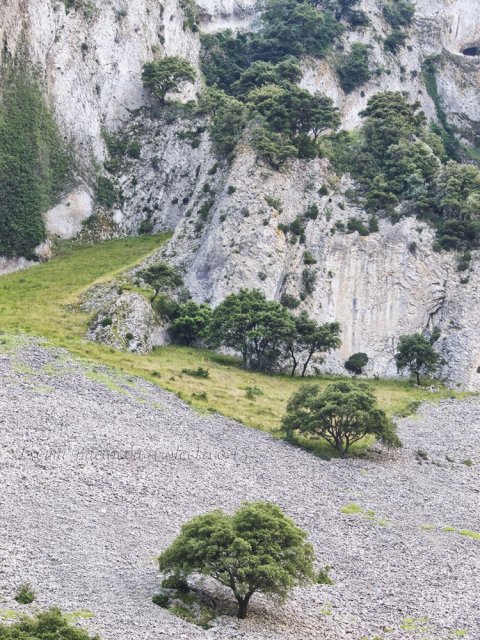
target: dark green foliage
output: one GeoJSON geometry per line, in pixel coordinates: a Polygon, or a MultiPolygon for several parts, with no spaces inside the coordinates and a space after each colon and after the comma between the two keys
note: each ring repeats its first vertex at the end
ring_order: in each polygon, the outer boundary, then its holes
{"type": "Polygon", "coordinates": [[[184,15],[184,28],[186,26],[194,32],[198,32],[199,24],[198,11],[197,6],[195,0],[180,0],[179,3],[184,15]]]}
{"type": "MultiPolygon", "coordinates": [[[[230,31],[202,36],[202,69],[208,85],[224,92],[221,101],[221,111],[202,108],[209,115],[214,114],[211,131],[212,139],[220,152],[230,154],[249,119],[257,124],[249,140],[262,157],[275,168],[280,168],[289,157],[312,158],[319,154],[315,142],[320,134],[327,129],[336,129],[339,124],[339,115],[331,100],[323,96],[313,96],[296,85],[302,74],[297,60],[304,54],[322,57],[342,29],[330,10],[323,11],[304,0],[267,0],[261,19],[260,29],[253,34],[234,34],[230,31]],[[226,94],[234,94],[238,100],[228,100],[226,94]],[[247,110],[242,109],[242,102],[247,104],[247,110]]],[[[215,100],[219,104],[219,93],[215,100]]]]}
{"type": "Polygon", "coordinates": [[[161,594],[155,594],[152,598],[152,602],[157,605],[163,608],[168,608],[170,598],[169,598],[168,594],[164,593],[159,593],[161,594]]]}
{"type": "Polygon", "coordinates": [[[211,120],[211,125],[209,131],[211,139],[218,153],[228,156],[233,150],[238,140],[242,133],[247,120],[247,110],[244,104],[221,90],[210,88],[201,96],[198,107],[198,112],[210,116],[211,120]]]}
{"type": "Polygon", "coordinates": [[[267,0],[261,19],[261,26],[260,31],[251,37],[250,48],[253,59],[277,62],[288,56],[300,57],[304,55],[309,55],[320,58],[325,55],[335,40],[344,30],[331,11],[321,11],[312,4],[306,0],[267,0]]]}
{"type": "Polygon", "coordinates": [[[457,266],[457,270],[461,272],[466,270],[470,267],[471,263],[472,255],[470,251],[465,251],[459,256],[457,266]]]}
{"type": "Polygon", "coordinates": [[[186,368],[182,369],[182,373],[193,377],[202,378],[204,379],[209,378],[209,370],[202,367],[198,367],[197,369],[192,369],[186,368]]]}
{"type": "Polygon", "coordinates": [[[234,34],[230,29],[211,34],[201,34],[202,47],[201,56],[201,66],[207,85],[216,87],[221,90],[228,92],[233,83],[239,80],[242,73],[250,64],[247,41],[248,37],[244,34],[234,34]]]}
{"type": "Polygon", "coordinates": [[[165,103],[165,98],[167,93],[178,90],[179,85],[183,82],[193,82],[195,79],[195,71],[191,64],[186,60],[176,56],[167,57],[151,62],[145,64],[142,73],[142,78],[144,86],[149,89],[162,105],[165,103]]]}
{"type": "Polygon", "coordinates": [[[95,199],[97,204],[104,207],[111,208],[116,205],[119,199],[119,192],[113,181],[109,178],[104,176],[98,176],[94,187],[95,199]]]}
{"type": "Polygon", "coordinates": [[[36,78],[22,66],[3,66],[0,93],[2,97],[0,110],[0,255],[34,257],[33,249],[45,239],[43,215],[55,202],[67,184],[70,171],[70,161],[62,138],[55,123],[53,113],[46,102],[36,78]]]}
{"type": "Polygon", "coordinates": [[[284,349],[284,343],[295,330],[294,319],[284,306],[274,301],[267,301],[263,293],[257,290],[247,290],[243,289],[237,294],[231,294],[220,304],[214,309],[210,326],[210,341],[215,346],[224,346],[233,349],[241,354],[244,368],[248,368],[265,371],[271,371],[276,368],[284,349]]]}
{"type": "MultiPolygon", "coordinates": [[[[427,128],[424,114],[419,111],[419,103],[410,104],[402,94],[386,92],[374,96],[363,113],[364,123],[360,135],[342,134],[334,137],[335,163],[340,171],[350,170],[358,185],[357,192],[368,211],[390,215],[396,220],[401,215],[414,214],[430,221],[437,227],[438,248],[466,250],[480,245],[480,171],[472,165],[465,165],[452,161],[445,163],[446,156],[441,137],[427,128]]],[[[372,222],[374,230],[377,225],[375,218],[372,222]]]]}
{"type": "Polygon", "coordinates": [[[154,310],[162,319],[170,321],[174,320],[177,316],[179,308],[179,303],[172,299],[169,295],[165,294],[161,294],[157,296],[157,297],[153,305],[154,310]]]}
{"type": "Polygon", "coordinates": [[[317,272],[311,269],[305,268],[302,272],[302,289],[305,296],[309,296],[314,292],[317,279],[317,272]]]}
{"type": "Polygon", "coordinates": [[[164,262],[159,262],[139,272],[138,275],[143,281],[153,289],[154,294],[151,300],[152,306],[160,292],[165,293],[169,292],[179,287],[183,284],[183,279],[174,268],[164,262]]]}
{"type": "Polygon", "coordinates": [[[313,220],[317,219],[319,214],[319,210],[317,205],[318,204],[314,203],[310,205],[309,205],[306,210],[304,216],[307,219],[309,219],[313,220]]]}
{"type": "Polygon", "coordinates": [[[303,257],[303,261],[305,265],[312,265],[317,263],[317,261],[312,255],[309,251],[305,251],[303,257]]]}
{"type": "Polygon", "coordinates": [[[191,345],[205,337],[211,318],[211,309],[205,304],[199,304],[193,301],[188,301],[178,307],[177,314],[170,327],[170,331],[175,342],[185,345],[191,345]]]}
{"type": "Polygon", "coordinates": [[[173,573],[162,580],[161,585],[163,589],[167,589],[174,590],[181,593],[189,593],[190,588],[186,579],[180,575],[173,573]]]}
{"type": "Polygon", "coordinates": [[[23,604],[30,604],[35,601],[36,597],[35,591],[33,589],[30,584],[26,583],[20,586],[16,593],[14,598],[18,603],[23,604]]]}
{"type": "Polygon", "coordinates": [[[439,123],[431,123],[432,130],[440,136],[446,153],[450,159],[459,160],[459,153],[460,145],[455,136],[453,128],[448,122],[446,114],[443,108],[440,96],[438,91],[436,75],[437,67],[441,60],[439,56],[431,56],[426,58],[422,66],[422,70],[425,84],[427,91],[435,106],[437,116],[439,123]]]}
{"type": "Polygon", "coordinates": [[[373,215],[369,217],[368,225],[368,229],[370,233],[375,233],[379,231],[379,226],[377,217],[373,215]]]}
{"type": "Polygon", "coordinates": [[[315,360],[316,364],[321,364],[326,353],[339,347],[341,343],[340,336],[340,324],[335,322],[331,323],[319,324],[314,320],[309,318],[306,312],[302,311],[299,315],[295,317],[295,330],[286,342],[286,355],[291,361],[291,368],[290,372],[293,377],[300,366],[302,378],[305,376],[309,365],[315,360]]]}
{"type": "Polygon", "coordinates": [[[138,233],[141,234],[151,234],[153,231],[153,224],[150,220],[146,219],[145,219],[140,222],[138,229],[138,233]]]}
{"type": "Polygon", "coordinates": [[[311,131],[314,139],[328,129],[336,129],[340,123],[340,116],[331,99],[321,95],[314,95],[292,83],[284,83],[280,85],[266,85],[253,90],[248,94],[246,100],[253,117],[261,117],[270,130],[287,136],[294,143],[298,135],[308,135],[311,131]]]}
{"type": "Polygon", "coordinates": [[[274,84],[264,85],[251,91],[246,97],[250,118],[259,123],[251,138],[251,142],[258,152],[276,168],[280,167],[289,157],[296,156],[306,158],[315,157],[318,153],[315,143],[319,135],[328,129],[336,129],[340,122],[340,116],[331,99],[321,95],[313,95],[292,83],[285,82],[280,85],[274,84]]]}
{"type": "Polygon", "coordinates": [[[357,352],[350,356],[347,360],[344,365],[347,370],[357,375],[361,375],[364,369],[368,363],[369,359],[367,354],[363,352],[357,352]]]}
{"type": "Polygon", "coordinates": [[[128,156],[133,159],[139,159],[141,154],[141,146],[139,142],[137,141],[132,141],[129,145],[127,151],[128,156]]]}
{"type": "Polygon", "coordinates": [[[287,58],[281,62],[274,64],[269,62],[257,61],[250,65],[241,75],[239,79],[232,86],[232,91],[241,97],[243,97],[254,89],[267,85],[287,83],[296,83],[301,79],[302,73],[299,65],[294,58],[287,58]]]}
{"type": "Polygon", "coordinates": [[[112,324],[112,318],[108,316],[105,316],[101,321],[101,326],[104,327],[111,326],[112,324]]]}
{"type": "Polygon", "coordinates": [[[53,608],[46,612],[40,613],[34,617],[26,617],[17,622],[5,624],[0,624],[0,640],[100,640],[99,636],[90,636],[85,630],[72,626],[62,614],[60,610],[53,608]]]}
{"type": "Polygon", "coordinates": [[[285,137],[278,133],[272,131],[266,127],[259,126],[255,128],[250,139],[252,146],[256,149],[260,156],[264,158],[273,168],[278,169],[290,158],[297,156],[298,152],[297,147],[287,141],[285,137]]]}
{"type": "Polygon", "coordinates": [[[297,309],[300,304],[300,300],[291,294],[284,292],[281,297],[280,302],[285,308],[290,309],[297,309]]]}
{"type": "MultiPolygon", "coordinates": [[[[421,376],[434,374],[437,370],[440,364],[440,356],[434,349],[431,341],[421,334],[401,335],[395,356],[396,365],[399,372],[407,368],[411,375],[416,377],[417,384],[419,385],[421,376]]],[[[434,334],[437,339],[439,334],[434,334]]]]}
{"type": "Polygon", "coordinates": [[[244,503],[232,516],[219,509],[194,518],[182,526],[180,534],[174,541],[159,557],[160,570],[188,576],[197,573],[212,577],[232,591],[238,603],[238,618],[247,617],[249,601],[255,592],[285,597],[292,587],[314,580],[313,563],[314,555],[312,546],[306,542],[307,534],[302,530],[275,505],[270,503],[259,502],[255,503],[244,503]]]}
{"type": "Polygon", "coordinates": [[[359,219],[354,217],[350,217],[347,222],[347,229],[350,234],[356,231],[362,236],[368,236],[370,232],[367,226],[365,226],[363,222],[359,219]]]}
{"type": "Polygon", "coordinates": [[[397,53],[405,44],[407,37],[403,32],[398,30],[394,30],[385,38],[384,43],[384,48],[388,51],[393,54],[397,53]]]}
{"type": "Polygon", "coordinates": [[[347,454],[352,444],[369,435],[373,435],[386,445],[396,447],[400,446],[395,426],[382,410],[377,407],[375,397],[366,384],[355,384],[351,382],[336,382],[323,389],[318,385],[305,385],[294,393],[287,406],[287,412],[282,421],[288,439],[295,440],[296,434],[315,439],[322,438],[338,451],[342,458],[347,454]]]}
{"type": "Polygon", "coordinates": [[[342,56],[337,66],[337,72],[339,76],[341,85],[344,91],[349,93],[369,80],[371,76],[371,72],[369,66],[369,54],[371,46],[360,43],[354,43],[351,48],[350,52],[346,55],[342,56]]]}
{"type": "Polygon", "coordinates": [[[415,11],[415,5],[407,0],[388,0],[383,7],[383,14],[390,26],[394,29],[399,29],[407,27],[411,25],[415,11]]]}

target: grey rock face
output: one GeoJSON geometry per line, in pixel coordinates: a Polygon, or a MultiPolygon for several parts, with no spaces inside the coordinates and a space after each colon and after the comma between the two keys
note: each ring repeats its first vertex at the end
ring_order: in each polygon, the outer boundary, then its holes
{"type": "MultiPolygon", "coordinates": [[[[339,319],[343,329],[343,349],[328,359],[326,368],[343,372],[342,362],[355,351],[366,351],[371,358],[370,373],[394,374],[393,353],[400,334],[439,326],[444,334],[439,347],[450,363],[442,373],[450,383],[480,389],[478,258],[474,257],[469,274],[457,275],[454,256],[436,254],[432,249],[432,232],[413,219],[396,225],[382,224],[379,233],[365,238],[331,232],[337,222],[346,222],[351,215],[365,219],[365,215],[345,200],[346,180],[338,184],[324,161],[294,162],[277,174],[257,161],[248,148],[240,149],[232,166],[222,166],[213,174],[208,174],[217,161],[204,131],[194,149],[182,135],[202,123],[131,118],[131,113],[149,101],[141,82],[142,64],[160,55],[182,55],[198,69],[200,37],[184,27],[181,9],[175,1],[167,0],[162,11],[157,0],[132,0],[123,12],[107,0],[96,0],[93,12],[65,11],[64,3],[45,0],[13,0],[0,6],[0,36],[4,45],[0,55],[14,55],[25,40],[32,60],[44,74],[46,88],[60,123],[76,151],[79,167],[89,168],[92,156],[101,162],[106,157],[101,130],[121,131],[124,127],[141,142],[141,156],[120,179],[126,204],[112,213],[111,233],[137,233],[142,222],[148,220],[154,230],[176,230],[166,255],[185,271],[185,278],[196,299],[217,302],[240,286],[261,288],[269,297],[279,299],[283,290],[300,296],[304,269],[303,248],[316,258],[316,289],[301,305],[319,320],[339,319]],[[308,223],[306,247],[289,244],[277,223],[289,223],[313,201],[320,207],[320,219],[308,223]],[[318,187],[329,185],[329,197],[318,196],[318,187]],[[282,207],[269,206],[265,198],[281,200],[282,207]],[[202,191],[207,182],[212,191],[202,191]]],[[[365,32],[357,31],[345,35],[345,47],[358,40],[372,43],[372,65],[389,71],[371,79],[361,91],[343,94],[331,61],[304,60],[303,87],[329,94],[341,111],[344,128],[356,127],[368,99],[380,90],[401,90],[419,102],[430,120],[437,116],[422,75],[422,62],[428,55],[439,55],[438,91],[447,117],[467,142],[479,134],[480,108],[480,58],[462,55],[465,48],[480,42],[480,3],[469,0],[418,0],[408,43],[395,58],[385,52],[381,40],[389,29],[375,0],[363,0],[360,7],[368,13],[372,27],[365,32]]],[[[202,30],[250,28],[256,17],[253,0],[202,0],[199,4],[202,30]]],[[[89,212],[88,190],[79,193],[74,217],[61,206],[46,216],[51,231],[68,235],[89,212]]],[[[200,82],[179,94],[183,101],[194,98],[200,82]]]]}
{"type": "Polygon", "coordinates": [[[151,352],[154,345],[161,342],[161,329],[150,304],[142,295],[135,293],[123,293],[107,306],[98,312],[87,334],[88,339],[120,349],[143,354],[151,352]]]}

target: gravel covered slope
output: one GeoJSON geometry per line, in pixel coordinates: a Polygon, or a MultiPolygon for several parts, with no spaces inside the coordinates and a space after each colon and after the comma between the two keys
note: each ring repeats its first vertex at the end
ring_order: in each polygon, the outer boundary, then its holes
{"type": "Polygon", "coordinates": [[[0,513],[0,609],[20,608],[12,598],[18,583],[28,580],[36,587],[39,607],[56,604],[67,611],[88,609],[96,616],[85,623],[100,632],[104,640],[195,639],[200,638],[303,639],[384,638],[450,638],[462,628],[471,640],[480,638],[478,597],[480,542],[443,527],[480,531],[479,494],[480,401],[475,398],[422,407],[418,418],[401,421],[400,430],[405,449],[392,455],[376,454],[369,460],[325,461],[219,416],[199,416],[177,398],[141,380],[120,378],[100,366],[76,364],[64,351],[48,349],[31,341],[0,352],[1,495],[0,513]],[[231,511],[244,499],[275,501],[311,534],[320,565],[333,565],[334,586],[319,585],[296,591],[282,610],[258,596],[252,600],[251,617],[242,623],[225,616],[214,629],[206,631],[181,621],[149,601],[160,581],[154,558],[174,537],[185,519],[219,506],[231,511]],[[346,515],[341,508],[352,502],[364,508],[363,514],[346,515]],[[471,458],[473,467],[462,463],[471,458]]]}

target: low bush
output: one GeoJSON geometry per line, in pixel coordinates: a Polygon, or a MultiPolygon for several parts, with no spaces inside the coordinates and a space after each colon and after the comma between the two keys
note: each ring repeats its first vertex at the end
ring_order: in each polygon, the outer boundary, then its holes
{"type": "Polygon", "coordinates": [[[18,589],[16,593],[14,598],[18,603],[23,604],[30,604],[35,601],[36,597],[35,592],[29,583],[23,583],[18,589]]]}
{"type": "Polygon", "coordinates": [[[5,640],[100,640],[99,635],[91,636],[85,630],[70,624],[66,616],[62,615],[61,611],[57,608],[53,608],[48,611],[40,613],[33,617],[25,617],[20,620],[13,623],[0,624],[0,639],[5,640]]]}
{"type": "Polygon", "coordinates": [[[186,368],[182,369],[182,374],[184,374],[195,377],[200,378],[209,378],[209,372],[208,370],[203,368],[204,367],[199,367],[196,369],[192,369],[186,368]]]}

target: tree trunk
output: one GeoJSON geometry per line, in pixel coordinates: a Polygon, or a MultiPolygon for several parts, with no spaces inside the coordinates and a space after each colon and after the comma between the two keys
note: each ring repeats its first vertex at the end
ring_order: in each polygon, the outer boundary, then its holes
{"type": "Polygon", "coordinates": [[[237,615],[238,619],[245,619],[247,616],[249,601],[252,594],[246,594],[243,598],[241,597],[237,597],[237,598],[239,605],[238,613],[237,615]]]}
{"type": "Polygon", "coordinates": [[[420,386],[420,375],[418,371],[414,372],[416,373],[417,385],[420,386]]]}
{"type": "Polygon", "coordinates": [[[306,371],[311,358],[311,356],[309,356],[303,366],[301,376],[302,378],[305,377],[306,371]]]}

